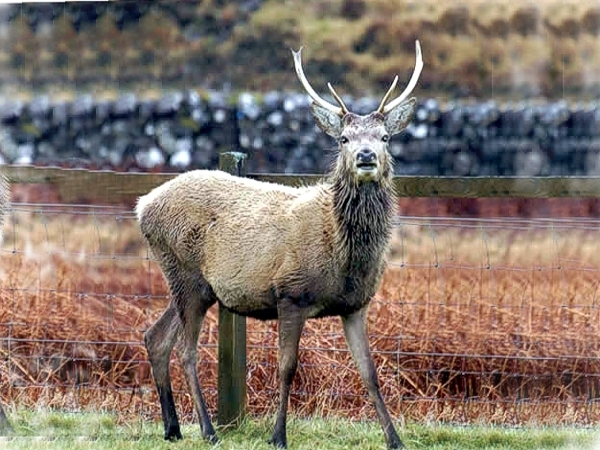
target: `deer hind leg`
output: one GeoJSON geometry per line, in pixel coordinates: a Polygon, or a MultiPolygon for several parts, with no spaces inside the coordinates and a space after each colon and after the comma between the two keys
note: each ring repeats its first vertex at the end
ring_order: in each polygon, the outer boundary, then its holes
{"type": "Polygon", "coordinates": [[[163,424],[165,432],[164,437],[167,440],[178,440],[182,438],[173,396],[169,370],[169,363],[171,353],[181,328],[177,310],[172,300],[169,305],[157,322],[145,333],[144,340],[154,380],[158,393],[161,406],[163,424]]]}
{"type": "Polygon", "coordinates": [[[217,437],[210,418],[198,379],[197,366],[197,346],[199,334],[207,309],[216,302],[216,297],[206,282],[197,282],[189,289],[186,305],[181,309],[183,326],[182,338],[177,345],[177,349],[183,368],[188,389],[191,393],[200,424],[202,435],[205,439],[213,443],[217,443],[217,437]]]}
{"type": "Polygon", "coordinates": [[[171,300],[168,307],[156,323],[146,332],[144,339],[160,401],[166,440],[177,440],[182,438],[173,395],[169,370],[170,355],[179,338],[183,337],[183,363],[186,380],[194,399],[201,423],[203,435],[212,441],[215,435],[201,394],[196,371],[196,347],[199,331],[207,309],[216,301],[211,290],[199,274],[191,274],[179,266],[175,257],[168,253],[162,253],[154,249],[170,288],[171,300]]]}

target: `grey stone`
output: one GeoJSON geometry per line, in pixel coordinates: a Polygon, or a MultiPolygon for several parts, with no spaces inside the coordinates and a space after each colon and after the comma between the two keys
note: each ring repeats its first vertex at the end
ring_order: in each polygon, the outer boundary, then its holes
{"type": "Polygon", "coordinates": [[[94,102],[93,98],[91,94],[86,94],[77,97],[72,103],[70,108],[70,112],[71,116],[77,118],[92,115],[94,108],[94,102]]]}
{"type": "Polygon", "coordinates": [[[165,161],[165,157],[160,149],[156,147],[151,147],[150,149],[138,151],[135,156],[136,162],[140,167],[146,169],[150,169],[164,165],[165,161]]]}
{"type": "Polygon", "coordinates": [[[112,115],[119,118],[128,116],[132,115],[135,111],[137,106],[137,98],[135,94],[131,93],[125,93],[116,100],[112,106],[112,115]]]}
{"type": "Polygon", "coordinates": [[[20,118],[23,111],[23,103],[19,101],[14,101],[11,100],[7,101],[0,101],[0,122],[4,123],[15,122],[20,118]]]}
{"type": "Polygon", "coordinates": [[[171,166],[181,169],[185,169],[188,168],[192,161],[191,153],[187,150],[178,150],[171,156],[169,162],[171,166]]]}

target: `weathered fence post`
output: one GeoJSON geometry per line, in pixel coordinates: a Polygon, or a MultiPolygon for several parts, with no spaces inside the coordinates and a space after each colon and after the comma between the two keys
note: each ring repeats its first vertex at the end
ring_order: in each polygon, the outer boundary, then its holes
{"type": "MultiPolygon", "coordinates": [[[[218,408],[217,421],[219,425],[224,426],[238,424],[245,414],[246,398],[246,318],[236,315],[220,306],[219,311],[218,342],[218,408]]],[[[220,170],[239,176],[245,176],[245,154],[237,152],[220,153],[219,166],[220,170]]]]}

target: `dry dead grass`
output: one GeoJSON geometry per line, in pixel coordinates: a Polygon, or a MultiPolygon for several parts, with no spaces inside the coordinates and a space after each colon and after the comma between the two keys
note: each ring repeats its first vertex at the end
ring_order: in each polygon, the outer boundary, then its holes
{"type": "MultiPolygon", "coordinates": [[[[384,393],[393,415],[419,420],[491,423],[594,423],[600,420],[599,396],[600,314],[597,300],[600,263],[597,241],[600,234],[600,222],[591,219],[571,220],[515,219],[489,220],[404,218],[399,224],[389,268],[370,312],[371,340],[384,393]]],[[[167,302],[167,292],[160,271],[143,246],[132,214],[108,208],[16,207],[6,225],[0,265],[0,389],[2,400],[26,407],[42,405],[73,409],[107,409],[118,411],[124,420],[133,414],[158,418],[159,408],[141,340],[143,332],[160,314],[167,302]]],[[[308,322],[302,341],[301,366],[294,384],[292,407],[298,414],[340,414],[356,418],[374,416],[343,339],[338,319],[308,322]]],[[[276,324],[248,320],[248,400],[251,413],[273,413],[276,399],[276,324]]],[[[215,308],[208,314],[199,348],[201,381],[211,408],[216,406],[216,361],[217,317],[215,308]]],[[[181,412],[189,418],[193,411],[178,364],[173,365],[173,377],[181,412]]]]}

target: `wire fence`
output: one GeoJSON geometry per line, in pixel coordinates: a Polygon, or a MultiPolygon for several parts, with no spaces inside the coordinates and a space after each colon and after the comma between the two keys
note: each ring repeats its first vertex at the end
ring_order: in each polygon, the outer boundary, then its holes
{"type": "MultiPolygon", "coordinates": [[[[397,216],[389,267],[370,310],[370,336],[384,396],[393,416],[416,420],[516,424],[591,424],[600,420],[600,307],[598,299],[600,260],[597,244],[600,233],[600,220],[594,218],[530,219],[511,218],[483,219],[397,216]]],[[[133,213],[129,207],[14,202],[7,214],[0,270],[0,401],[19,407],[49,406],[73,411],[110,410],[125,418],[135,415],[159,420],[160,410],[142,342],[143,331],[153,323],[168,303],[168,293],[160,271],[141,239],[133,213]]],[[[301,415],[337,414],[359,419],[375,417],[345,344],[338,318],[308,321],[301,342],[300,367],[292,389],[292,410],[301,415]]],[[[249,413],[260,415],[274,412],[277,398],[277,324],[248,320],[247,386],[249,413]]],[[[207,316],[199,345],[199,375],[210,409],[215,413],[217,377],[217,308],[207,316]]],[[[184,419],[193,419],[193,408],[178,364],[173,364],[172,373],[177,403],[184,419]]]]}

